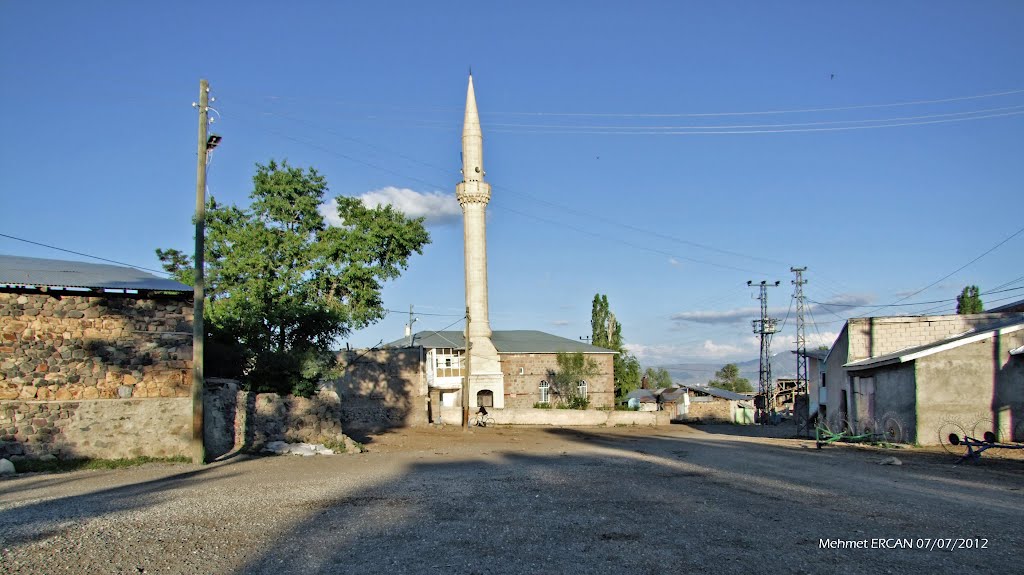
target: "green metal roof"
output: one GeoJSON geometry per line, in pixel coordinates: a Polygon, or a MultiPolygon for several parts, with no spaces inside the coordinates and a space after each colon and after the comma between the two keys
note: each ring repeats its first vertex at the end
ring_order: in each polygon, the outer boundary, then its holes
{"type": "MultiPolygon", "coordinates": [[[[491,340],[499,353],[541,353],[578,352],[596,354],[613,354],[618,352],[536,330],[497,330],[492,332],[491,340]]],[[[422,331],[414,334],[411,347],[465,349],[465,343],[462,331],[422,331]]],[[[401,348],[410,347],[408,338],[402,338],[384,345],[385,348],[401,348]]]]}

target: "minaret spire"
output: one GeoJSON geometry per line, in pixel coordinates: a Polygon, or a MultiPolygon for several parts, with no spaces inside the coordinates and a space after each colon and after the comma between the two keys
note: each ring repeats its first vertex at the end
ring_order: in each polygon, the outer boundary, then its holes
{"type": "Polygon", "coordinates": [[[483,156],[483,140],[472,77],[470,73],[468,84],[462,140],[462,182],[457,184],[456,196],[463,210],[464,223],[466,305],[471,315],[468,327],[469,350],[472,355],[472,372],[469,379],[470,405],[476,406],[476,394],[481,391],[489,390],[494,401],[493,407],[503,407],[504,394],[503,377],[497,352],[490,338],[492,332],[489,324],[486,239],[486,208],[491,195],[491,186],[484,181],[483,156]]]}
{"type": "Polygon", "coordinates": [[[463,162],[462,171],[464,181],[483,181],[485,173],[483,169],[483,141],[472,76],[470,74],[468,84],[462,140],[463,151],[462,156],[463,162]]]}

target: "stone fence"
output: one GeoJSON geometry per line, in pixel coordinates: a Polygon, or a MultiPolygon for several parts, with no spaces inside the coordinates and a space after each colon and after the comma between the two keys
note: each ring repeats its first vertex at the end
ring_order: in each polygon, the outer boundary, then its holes
{"type": "MultiPolygon", "coordinates": [[[[535,425],[571,427],[576,426],[610,426],[633,425],[652,426],[669,425],[671,416],[668,411],[648,412],[632,411],[549,409],[527,408],[490,409],[488,413],[497,425],[535,425]]],[[[460,408],[443,408],[441,414],[443,423],[457,425],[461,424],[462,412],[460,408]]],[[[471,410],[471,417],[475,416],[475,410],[471,410]]]]}
{"type": "MultiPolygon", "coordinates": [[[[170,457],[191,455],[192,406],[190,398],[149,398],[69,401],[0,401],[0,458],[37,458],[50,455],[61,459],[94,458],[170,457]]],[[[343,442],[341,419],[341,403],[335,393],[325,392],[311,398],[260,394],[239,391],[236,383],[227,381],[209,383],[205,399],[204,422],[208,457],[212,459],[235,451],[257,451],[271,441],[322,443],[326,441],[343,442]]]]}

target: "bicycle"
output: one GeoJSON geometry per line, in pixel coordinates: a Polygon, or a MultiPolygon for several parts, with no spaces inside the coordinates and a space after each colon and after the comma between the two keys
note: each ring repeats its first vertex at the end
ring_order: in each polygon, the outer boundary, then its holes
{"type": "Polygon", "coordinates": [[[485,427],[494,425],[494,421],[492,417],[488,414],[476,414],[470,421],[470,425],[475,427],[477,426],[481,427],[485,427]]]}

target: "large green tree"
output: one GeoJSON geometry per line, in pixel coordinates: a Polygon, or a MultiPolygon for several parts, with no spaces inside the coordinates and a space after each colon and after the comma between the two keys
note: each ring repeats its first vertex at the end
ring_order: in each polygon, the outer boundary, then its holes
{"type": "MultiPolygon", "coordinates": [[[[241,376],[251,389],[308,394],[335,363],[328,351],[336,339],[381,319],[385,314],[381,297],[382,282],[398,277],[413,253],[419,253],[430,240],[422,219],[409,219],[389,205],[368,209],[358,198],[336,197],[339,226],[328,226],[319,210],[328,191],[327,181],[313,168],[305,170],[273,161],[257,167],[249,207],[221,206],[211,199],[207,207],[206,262],[206,291],[208,298],[205,316],[211,342],[206,351],[209,375],[241,376]]],[[[166,269],[184,282],[192,283],[192,259],[178,250],[156,250],[166,269]]]]}
{"type": "Polygon", "coordinates": [[[631,391],[639,388],[641,384],[641,369],[638,360],[624,349],[621,331],[622,326],[616,319],[610,308],[607,296],[602,294],[595,294],[592,304],[592,332],[591,343],[596,346],[616,351],[613,362],[613,367],[616,399],[621,400],[631,391]]]}
{"type": "Polygon", "coordinates": [[[974,285],[964,287],[961,294],[956,298],[957,302],[957,314],[972,314],[983,313],[983,303],[980,297],[979,288],[974,285]]]}
{"type": "Polygon", "coordinates": [[[739,367],[735,364],[729,363],[715,373],[715,378],[708,383],[711,386],[738,393],[754,391],[748,379],[739,376],[739,367]]]}

